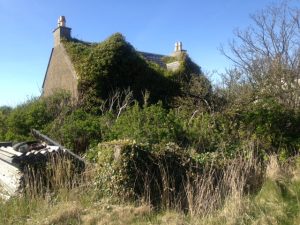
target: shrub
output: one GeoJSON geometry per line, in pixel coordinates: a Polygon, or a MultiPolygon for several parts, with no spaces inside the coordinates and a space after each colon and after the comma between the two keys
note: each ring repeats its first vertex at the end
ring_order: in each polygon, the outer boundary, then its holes
{"type": "Polygon", "coordinates": [[[250,105],[241,111],[241,127],[244,131],[246,135],[251,135],[256,139],[260,140],[261,143],[267,151],[277,152],[281,149],[287,150],[290,154],[294,154],[299,151],[300,143],[300,119],[299,114],[295,111],[288,109],[282,105],[272,100],[269,99],[265,100],[261,100],[250,105]]]}
{"type": "Polygon", "coordinates": [[[60,119],[54,120],[46,129],[48,134],[57,140],[62,144],[69,148],[78,153],[83,152],[92,146],[101,141],[106,130],[106,119],[109,119],[109,116],[96,116],[86,112],[82,109],[73,110],[69,115],[65,115],[63,121],[60,121],[60,119]]]}
{"type": "Polygon", "coordinates": [[[30,130],[33,129],[41,130],[53,119],[49,113],[48,114],[47,105],[45,101],[37,99],[33,99],[17,107],[13,110],[11,112],[7,118],[6,122],[8,128],[5,137],[8,140],[17,141],[26,140],[30,139],[30,130]]]}
{"type": "Polygon", "coordinates": [[[46,128],[48,124],[52,122],[56,117],[64,111],[68,111],[72,109],[71,108],[70,95],[65,92],[58,92],[51,96],[46,98],[34,98],[20,105],[15,108],[11,109],[4,108],[4,110],[0,110],[0,124],[3,123],[3,127],[0,128],[0,132],[5,140],[14,141],[23,141],[31,139],[30,134],[31,129],[42,130],[46,128]]]}
{"type": "Polygon", "coordinates": [[[185,132],[186,130],[189,145],[194,148],[199,152],[209,152],[217,150],[217,147],[220,142],[221,137],[221,133],[217,129],[215,121],[217,117],[216,115],[212,115],[207,113],[201,113],[197,114],[193,117],[181,118],[184,122],[185,132]]]}
{"type": "Polygon", "coordinates": [[[5,135],[7,132],[7,124],[6,122],[7,118],[9,115],[12,109],[11,108],[6,106],[2,106],[1,108],[0,106],[0,141],[5,140],[5,135]]]}
{"type": "Polygon", "coordinates": [[[171,207],[172,203],[174,207],[176,201],[180,201],[184,190],[183,184],[187,177],[189,172],[196,169],[193,165],[194,161],[175,144],[161,145],[156,147],[145,144],[137,144],[133,141],[129,140],[121,140],[101,143],[87,154],[89,159],[96,163],[98,167],[98,174],[95,181],[104,195],[117,197],[124,200],[143,199],[157,206],[171,207]]]}
{"type": "Polygon", "coordinates": [[[192,112],[185,109],[179,111],[180,121],[184,124],[184,128],[189,146],[194,148],[199,152],[205,152],[220,151],[227,154],[232,154],[243,149],[245,145],[252,143],[257,149],[257,153],[280,153],[286,157],[293,155],[299,151],[300,141],[299,112],[288,109],[272,100],[260,100],[242,108],[232,108],[222,112],[212,113],[206,113],[199,110],[192,112]]]}
{"type": "Polygon", "coordinates": [[[109,133],[107,138],[108,140],[121,139],[127,138],[135,140],[140,143],[146,143],[153,144],[162,142],[165,143],[170,142],[183,143],[185,136],[181,123],[172,111],[169,112],[165,109],[159,104],[149,106],[145,106],[141,108],[136,104],[120,115],[112,127],[109,133]]]}

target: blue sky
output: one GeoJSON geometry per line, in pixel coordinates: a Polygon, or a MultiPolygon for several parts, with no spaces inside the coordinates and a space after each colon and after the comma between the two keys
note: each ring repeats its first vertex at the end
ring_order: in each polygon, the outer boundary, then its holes
{"type": "Polygon", "coordinates": [[[57,25],[57,20],[60,15],[65,15],[67,22],[67,26],[72,28],[72,36],[86,41],[99,42],[116,32],[121,32],[132,45],[138,50],[169,55],[173,50],[175,41],[182,41],[184,49],[186,49],[193,60],[200,65],[205,72],[224,71],[226,67],[230,67],[230,63],[218,50],[221,43],[226,44],[233,36],[233,29],[238,28],[244,28],[251,23],[249,15],[275,1],[265,0],[150,0],[145,1],[137,0],[46,0],[42,1],[36,0],[0,0],[0,105],[7,105],[14,106],[21,103],[34,96],[40,96],[42,84],[53,42],[52,31],[57,25]]]}

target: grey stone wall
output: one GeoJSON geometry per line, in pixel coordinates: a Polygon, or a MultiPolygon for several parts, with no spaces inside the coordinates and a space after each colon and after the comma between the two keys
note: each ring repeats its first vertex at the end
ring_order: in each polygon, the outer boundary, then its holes
{"type": "Polygon", "coordinates": [[[53,32],[54,38],[54,47],[59,46],[57,45],[61,44],[61,40],[64,39],[68,40],[71,39],[71,28],[65,27],[60,27],[56,28],[53,32]]]}
{"type": "Polygon", "coordinates": [[[73,65],[65,49],[61,43],[55,47],[53,49],[51,56],[50,56],[48,68],[45,77],[43,88],[43,96],[49,96],[57,90],[62,89],[66,90],[70,92],[73,98],[78,99],[78,92],[77,88],[78,82],[77,76],[73,65]]]}

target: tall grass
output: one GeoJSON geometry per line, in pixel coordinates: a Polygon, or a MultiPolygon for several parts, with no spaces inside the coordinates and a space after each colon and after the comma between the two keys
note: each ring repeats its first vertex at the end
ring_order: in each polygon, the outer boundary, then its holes
{"type": "Polygon", "coordinates": [[[79,185],[84,184],[84,173],[78,169],[75,162],[71,158],[63,154],[57,153],[48,155],[47,162],[25,166],[23,170],[24,178],[24,191],[26,195],[33,196],[38,196],[38,195],[57,191],[61,189],[65,189],[69,190],[79,185]]]}
{"type": "Polygon", "coordinates": [[[168,165],[161,163],[159,165],[159,176],[148,173],[144,175],[144,189],[143,202],[148,202],[148,204],[155,202],[151,198],[159,196],[159,209],[182,211],[192,216],[206,216],[221,208],[225,203],[227,199],[235,199],[237,205],[244,195],[250,195],[261,187],[264,177],[264,168],[260,160],[252,154],[245,155],[241,154],[226,162],[226,165],[221,166],[211,162],[195,170],[195,168],[188,169],[185,174],[181,173],[181,179],[175,178],[177,174],[168,165]],[[153,186],[157,194],[151,196],[153,186]]]}
{"type": "Polygon", "coordinates": [[[146,189],[152,187],[146,181],[155,178],[145,175],[145,194],[136,202],[117,202],[107,198],[102,198],[101,191],[96,188],[92,181],[97,171],[92,167],[88,168],[84,174],[74,174],[74,168],[69,164],[68,159],[58,162],[58,158],[52,159],[54,160],[44,172],[29,169],[25,181],[27,194],[23,197],[10,199],[6,202],[0,202],[0,224],[84,224],[88,225],[97,224],[299,224],[300,218],[300,167],[297,158],[287,163],[280,163],[277,156],[270,156],[266,167],[252,154],[246,156],[240,155],[229,161],[221,169],[213,163],[206,165],[203,172],[186,177],[179,192],[174,193],[175,181],[171,171],[161,165],[160,169],[163,181],[158,193],[162,199],[160,208],[154,208],[149,201],[151,190],[146,189]],[[45,176],[49,179],[45,183],[45,176]]]}

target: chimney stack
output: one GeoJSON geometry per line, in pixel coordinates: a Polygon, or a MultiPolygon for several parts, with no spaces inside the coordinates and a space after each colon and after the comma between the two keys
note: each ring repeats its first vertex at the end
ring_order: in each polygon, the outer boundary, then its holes
{"type": "Polygon", "coordinates": [[[54,37],[54,47],[58,46],[61,42],[62,39],[70,40],[71,38],[71,28],[66,27],[66,20],[64,16],[60,16],[58,20],[58,27],[53,31],[54,37]]]}
{"type": "Polygon", "coordinates": [[[185,49],[184,51],[182,47],[182,43],[181,41],[177,41],[176,43],[175,41],[175,48],[173,53],[172,56],[176,57],[182,55],[180,54],[187,51],[185,49]]]}

